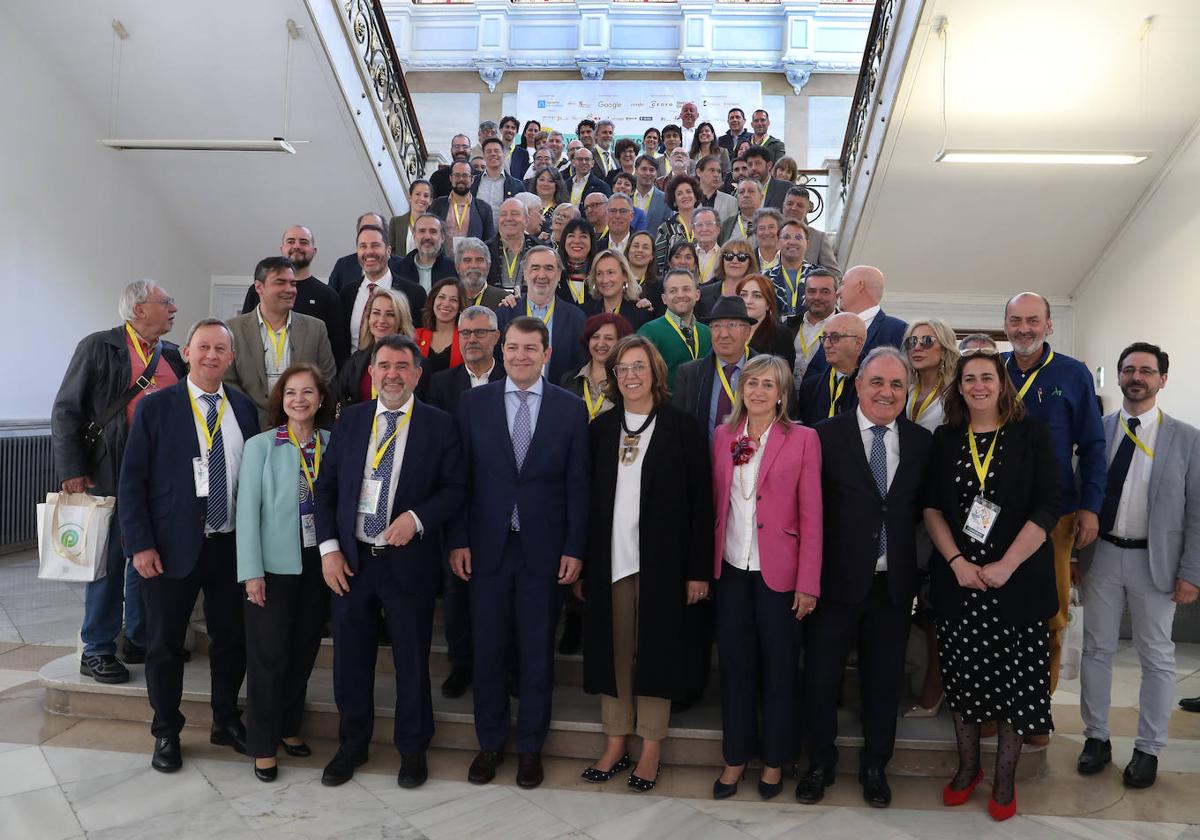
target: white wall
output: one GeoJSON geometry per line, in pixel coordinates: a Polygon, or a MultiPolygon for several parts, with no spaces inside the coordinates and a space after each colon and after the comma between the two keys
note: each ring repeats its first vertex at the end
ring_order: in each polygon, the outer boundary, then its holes
{"type": "Polygon", "coordinates": [[[1077,290],[1075,307],[1077,354],[1093,369],[1102,364],[1106,372],[1103,393],[1107,410],[1118,407],[1120,399],[1116,370],[1119,351],[1134,341],[1143,340],[1160,345],[1171,357],[1169,381],[1159,400],[1165,412],[1200,426],[1200,332],[1197,328],[1197,313],[1200,309],[1200,210],[1195,199],[1200,181],[1200,142],[1193,131],[1190,146],[1185,147],[1094,272],[1077,290]]]}

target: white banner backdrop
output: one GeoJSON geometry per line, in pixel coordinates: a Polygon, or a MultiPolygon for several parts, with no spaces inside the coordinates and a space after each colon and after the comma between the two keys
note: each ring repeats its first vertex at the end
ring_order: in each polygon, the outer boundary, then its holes
{"type": "MultiPolygon", "coordinates": [[[[579,121],[585,118],[596,120],[607,118],[614,122],[616,136],[640,137],[647,128],[680,123],[679,115],[681,104],[694,101],[699,111],[699,120],[712,122],[719,134],[727,130],[726,115],[731,107],[741,107],[747,115],[747,122],[752,111],[762,107],[761,83],[755,82],[609,81],[581,81],[519,81],[516,99],[516,116],[523,122],[530,118],[539,120],[544,129],[557,129],[571,138],[579,121]]],[[[773,124],[772,134],[780,135],[773,124]]]]}

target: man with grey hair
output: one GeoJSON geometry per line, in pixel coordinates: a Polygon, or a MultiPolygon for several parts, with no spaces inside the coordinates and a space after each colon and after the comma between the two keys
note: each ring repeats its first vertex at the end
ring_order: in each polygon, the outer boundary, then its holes
{"type": "Polygon", "coordinates": [[[512,197],[522,202],[526,212],[525,233],[536,240],[540,237],[542,223],[544,219],[542,202],[533,192],[519,192],[512,197]]]}
{"type": "MultiPolygon", "coordinates": [[[[51,443],[56,475],[62,476],[61,492],[115,496],[122,456],[136,404],[148,393],[176,383],[187,374],[177,346],[161,338],[172,328],[177,309],[174,300],[152,280],[138,280],[125,287],[117,304],[121,325],[88,335],[77,346],[56,395],[51,414],[51,443]]],[[[124,609],[124,660],[129,663],[145,662],[140,577],[128,568],[122,548],[118,511],[111,520],[104,576],[85,585],[80,673],[101,683],[128,682],[129,672],[116,656],[124,609]]]]}
{"type": "Polygon", "coordinates": [[[517,299],[515,306],[501,308],[497,314],[501,336],[511,321],[520,316],[531,316],[541,319],[549,329],[549,346],[552,351],[545,375],[550,382],[561,382],[564,374],[569,371],[573,374],[583,365],[585,358],[579,340],[586,317],[580,308],[557,293],[563,267],[559,254],[549,246],[537,245],[527,251],[521,262],[520,272],[525,293],[517,299]]]}
{"type": "MultiPolygon", "coordinates": [[[[601,227],[597,231],[604,230],[598,241],[597,251],[607,249],[616,250],[623,254],[630,238],[634,206],[631,198],[623,192],[614,192],[612,196],[607,198],[601,227]]],[[[586,201],[591,201],[597,196],[593,194],[586,201]]]]}
{"type": "Polygon", "coordinates": [[[735,194],[739,212],[722,222],[720,240],[722,244],[736,240],[750,240],[753,234],[753,225],[752,218],[757,209],[762,205],[762,185],[753,178],[744,178],[736,185],[735,194]]]}
{"type": "Polygon", "coordinates": [[[488,244],[475,237],[461,237],[454,242],[455,267],[468,299],[468,303],[474,306],[484,306],[495,312],[507,296],[504,290],[488,284],[487,280],[490,272],[491,254],[488,244]]]}
{"type": "MultiPolygon", "coordinates": [[[[433,285],[441,280],[455,275],[454,263],[444,252],[444,225],[440,216],[427,212],[418,216],[412,223],[412,233],[417,246],[415,250],[403,258],[393,273],[397,277],[419,285],[427,294],[433,285]]],[[[414,315],[420,314],[414,310],[414,315]]]]}
{"type": "Polygon", "coordinates": [[[595,132],[595,143],[591,149],[595,163],[595,172],[602,178],[606,178],[608,174],[619,167],[619,163],[613,149],[613,139],[615,128],[613,121],[608,119],[602,119],[596,123],[595,132]]]}
{"type": "Polygon", "coordinates": [[[477,143],[470,148],[468,158],[483,157],[483,145],[485,141],[491,138],[498,138],[499,128],[497,121],[491,120],[484,120],[479,123],[477,138],[477,143]]]}
{"type": "Polygon", "coordinates": [[[564,161],[564,155],[565,141],[564,136],[560,131],[552,130],[547,134],[546,146],[550,150],[551,160],[551,165],[560,169],[564,161]]]}
{"type": "Polygon", "coordinates": [[[523,201],[511,196],[501,203],[497,215],[497,233],[488,243],[491,260],[488,282],[511,293],[519,290],[520,283],[517,268],[528,249],[538,244],[538,240],[526,233],[527,210],[523,201]]]}
{"type": "Polygon", "coordinates": [[[861,318],[853,313],[843,312],[830,317],[825,325],[821,340],[825,355],[821,359],[823,366],[819,373],[814,374],[811,368],[802,383],[798,398],[799,416],[804,423],[811,426],[845,412],[852,412],[857,404],[856,378],[861,352],[866,336],[866,328],[861,318]]]}

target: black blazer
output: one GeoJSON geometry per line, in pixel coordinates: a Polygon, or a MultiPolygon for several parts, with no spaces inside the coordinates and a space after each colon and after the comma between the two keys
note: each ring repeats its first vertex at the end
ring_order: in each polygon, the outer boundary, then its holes
{"type": "Polygon", "coordinates": [[[355,350],[344,363],[340,366],[334,389],[334,394],[338,402],[339,414],[342,407],[361,401],[360,384],[365,373],[370,364],[371,348],[355,350]]]}
{"type": "Polygon", "coordinates": [[[531,160],[531,154],[528,150],[521,146],[514,144],[509,158],[508,167],[508,171],[511,176],[517,179],[524,179],[526,170],[529,168],[531,160]]]}
{"type": "MultiPolygon", "coordinates": [[[[1004,425],[998,445],[1005,447],[1004,466],[986,485],[986,497],[1002,508],[989,536],[989,543],[1007,548],[1027,522],[1032,521],[1046,532],[1046,541],[1019,566],[1005,585],[997,591],[1003,621],[1015,625],[1042,622],[1058,611],[1053,549],[1049,536],[1058,521],[1061,489],[1052,441],[1047,427],[1038,420],[1029,418],[1004,425]]],[[[960,551],[964,552],[975,543],[962,532],[963,521],[958,505],[960,465],[966,430],[943,425],[935,431],[929,474],[926,489],[925,507],[940,510],[960,551]]],[[[930,560],[931,598],[936,614],[951,621],[960,617],[967,590],[961,588],[945,559],[935,549],[930,560]]]]}
{"type": "MultiPolygon", "coordinates": [[[[594,192],[601,192],[607,196],[611,196],[613,190],[594,170],[589,173],[589,177],[583,188],[578,206],[582,212],[582,207],[584,199],[590,194],[594,192]]],[[[567,182],[567,196],[569,201],[573,186],[573,182],[569,174],[564,176],[567,182]]]]}
{"type": "MultiPolygon", "coordinates": [[[[430,379],[426,394],[426,401],[431,405],[444,411],[452,417],[456,416],[460,396],[471,387],[467,368],[464,364],[433,374],[430,379]]],[[[492,382],[505,378],[506,373],[502,363],[498,359],[493,366],[488,382],[492,382]]]]}
{"type": "MultiPolygon", "coordinates": [[[[507,277],[507,268],[502,249],[502,243],[498,234],[487,242],[491,260],[487,282],[490,286],[506,288],[504,281],[507,277]]],[[[521,263],[528,249],[542,243],[526,233],[523,237],[521,249],[518,255],[512,278],[513,286],[519,290],[521,286],[521,263]]]]}
{"type": "MultiPolygon", "coordinates": [[[[643,325],[656,317],[653,308],[645,309],[638,307],[635,301],[623,300],[618,315],[626,321],[635,333],[643,325]]],[[[586,317],[604,313],[603,300],[588,296],[580,307],[586,317]]]]}
{"type": "Polygon", "coordinates": [[[795,362],[795,336],[788,326],[777,318],[774,325],[774,336],[768,347],[765,338],[759,338],[757,331],[753,333],[750,342],[752,347],[762,353],[767,353],[783,358],[788,364],[789,370],[794,370],[795,362]]]}
{"type": "MultiPolygon", "coordinates": [[[[694,416],[708,434],[714,427],[717,421],[711,415],[711,402],[713,383],[716,376],[716,356],[714,351],[698,359],[684,363],[675,369],[674,389],[672,393],[672,404],[694,416]]],[[[749,356],[753,357],[759,354],[751,348],[749,356]]]]}
{"type": "MultiPolygon", "coordinates": [[[[881,308],[867,331],[859,359],[864,360],[871,350],[879,346],[893,346],[899,350],[908,324],[901,319],[889,316],[881,308]]],[[[805,379],[828,370],[823,342],[818,348],[806,370],[805,379]]]]}
{"type": "MultiPolygon", "coordinates": [[[[397,269],[393,268],[391,288],[404,294],[408,301],[414,325],[419,324],[422,310],[427,297],[426,292],[419,284],[398,276],[397,269]]],[[[356,298],[363,279],[361,273],[358,278],[342,288],[340,293],[345,326],[344,333],[347,337],[345,345],[349,346],[352,339],[357,346],[357,336],[351,336],[351,325],[356,303],[356,298]]]]}
{"type": "MultiPolygon", "coordinates": [[[[317,278],[311,276],[297,282],[294,311],[324,321],[336,365],[340,368],[348,357],[349,338],[345,333],[347,321],[343,315],[342,306],[339,294],[317,278]]],[[[242,314],[249,313],[259,304],[259,297],[252,283],[247,291],[243,305],[242,314]]]]}
{"type": "Polygon", "coordinates": [[[896,606],[910,605],[919,585],[915,543],[917,520],[921,517],[925,478],[932,444],[931,433],[901,416],[896,420],[900,446],[900,462],[886,496],[881,498],[871,473],[858,425],[857,412],[846,412],[815,426],[822,448],[822,496],[824,516],[824,548],[821,579],[821,600],[842,604],[860,604],[868,595],[875,575],[880,529],[886,522],[887,540],[888,589],[896,606]]]}
{"type": "MultiPolygon", "coordinates": [[[[346,285],[362,279],[363,272],[356,253],[352,253],[338,258],[329,276],[328,283],[329,288],[339,293],[346,285]]],[[[389,257],[389,268],[395,273],[403,256],[397,253],[392,253],[389,257]]]]}
{"type": "MultiPolygon", "coordinates": [[[[711,530],[701,526],[713,521],[711,481],[706,433],[691,415],[668,404],[659,405],[655,428],[642,462],[638,542],[640,551],[638,628],[634,694],[680,699],[689,689],[689,651],[693,642],[680,629],[690,608],[686,606],[686,582],[712,580],[711,530]]],[[[617,696],[613,656],[612,601],[612,534],[623,410],[619,407],[599,415],[589,426],[592,473],[588,552],[584,565],[586,599],[584,603],[584,687],[586,692],[617,696]]]]}
{"type": "MultiPolygon", "coordinates": [[[[419,277],[416,261],[416,250],[404,256],[397,268],[393,270],[393,276],[420,286],[419,277]]],[[[457,278],[457,270],[453,260],[444,254],[439,254],[433,263],[431,275],[431,285],[449,277],[457,278]]],[[[415,325],[420,327],[421,310],[415,309],[412,313],[415,325]]]]}
{"type": "MultiPolygon", "coordinates": [[[[813,426],[827,419],[831,401],[828,383],[828,366],[821,376],[805,377],[798,392],[797,407],[797,417],[806,425],[813,426]]],[[[837,404],[836,414],[853,413],[858,404],[855,380],[857,370],[849,375],[837,404]]]]}
{"type": "MultiPolygon", "coordinates": [[[[489,205],[472,196],[468,221],[468,235],[487,241],[495,235],[494,216],[492,209],[489,205]]],[[[445,221],[451,213],[448,196],[435,198],[428,211],[445,221]]]]}
{"type": "MultiPolygon", "coordinates": [[[[552,352],[545,377],[548,383],[560,382],[565,372],[577,372],[588,358],[580,343],[585,317],[580,308],[567,301],[557,297],[550,327],[552,352]]],[[[527,296],[522,295],[513,307],[501,307],[497,313],[498,327],[500,335],[494,354],[498,362],[502,362],[503,337],[508,324],[514,319],[526,313],[527,296]]]]}
{"type": "Polygon", "coordinates": [[[434,199],[450,195],[451,190],[450,177],[451,165],[440,165],[436,171],[432,173],[428,179],[430,183],[434,199]]]}

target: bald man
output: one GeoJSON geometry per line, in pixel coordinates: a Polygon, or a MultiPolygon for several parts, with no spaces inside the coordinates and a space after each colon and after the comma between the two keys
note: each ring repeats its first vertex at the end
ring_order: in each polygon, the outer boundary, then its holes
{"type": "MultiPolygon", "coordinates": [[[[865,358],[875,347],[888,346],[900,348],[908,324],[902,320],[888,315],[880,308],[885,286],[884,274],[874,266],[855,266],[846,272],[839,290],[839,311],[857,314],[866,325],[866,336],[859,358],[865,358]]],[[[805,374],[806,379],[813,376],[826,375],[829,367],[824,346],[816,352],[805,374]]]]}
{"type": "Polygon", "coordinates": [[[825,323],[822,346],[826,354],[825,370],[821,376],[807,376],[801,386],[798,402],[800,419],[807,425],[812,425],[846,411],[853,411],[858,403],[854,379],[862,349],[867,333],[866,325],[858,315],[843,312],[831,316],[825,323]]]}

